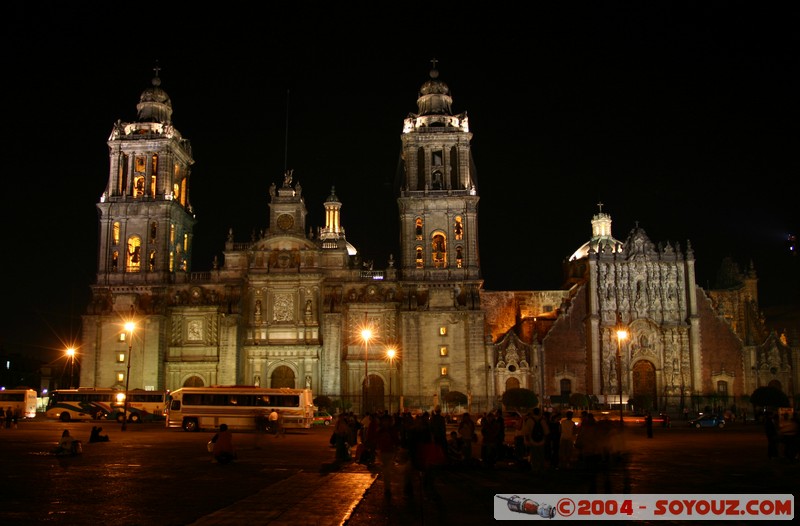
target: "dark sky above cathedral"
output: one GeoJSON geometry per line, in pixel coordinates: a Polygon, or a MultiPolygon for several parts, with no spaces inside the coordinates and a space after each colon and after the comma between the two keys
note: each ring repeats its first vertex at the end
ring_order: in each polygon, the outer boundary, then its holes
{"type": "Polygon", "coordinates": [[[50,7],[19,3],[5,21],[2,50],[6,84],[4,156],[6,203],[2,210],[7,235],[2,266],[11,291],[5,294],[0,341],[2,350],[58,352],[79,335],[80,320],[96,270],[97,216],[95,204],[104,190],[109,170],[106,140],[116,119],[135,121],[138,98],[159,63],[162,86],[172,98],[174,125],[191,141],[196,162],[192,175],[191,200],[197,216],[193,270],[208,270],[230,227],[242,242],[268,223],[268,187],[290,167],[303,188],[311,226],[323,225],[323,200],[335,185],[348,238],[379,270],[398,246],[397,208],[392,186],[398,162],[403,118],[416,110],[416,97],[434,59],[453,96],[453,110],[469,114],[480,199],[479,243],[485,288],[492,290],[543,290],[561,287],[561,263],[591,236],[590,221],[600,202],[613,219],[613,235],[623,241],[638,222],[654,243],[693,244],[699,285],[712,288],[723,258],[730,257],[743,268],[752,262],[758,274],[762,308],[798,301],[798,259],[789,257],[787,235],[798,230],[798,56],[797,7],[750,2],[646,3],[642,6],[589,3],[581,8],[539,2],[504,8],[490,2],[386,2],[380,14],[369,2],[240,3],[206,10],[191,2],[86,6],[54,1],[50,7]]]}

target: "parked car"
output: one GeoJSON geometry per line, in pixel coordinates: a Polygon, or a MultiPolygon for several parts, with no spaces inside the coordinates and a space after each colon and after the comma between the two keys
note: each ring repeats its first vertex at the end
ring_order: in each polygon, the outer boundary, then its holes
{"type": "Polygon", "coordinates": [[[707,427],[713,427],[724,428],[725,424],[725,419],[717,415],[711,414],[706,414],[699,417],[693,420],[689,420],[689,425],[696,428],[707,427]]]}
{"type": "Polygon", "coordinates": [[[324,411],[319,411],[314,413],[314,416],[312,421],[312,425],[321,425],[328,426],[332,424],[333,417],[328,412],[324,411]]]}

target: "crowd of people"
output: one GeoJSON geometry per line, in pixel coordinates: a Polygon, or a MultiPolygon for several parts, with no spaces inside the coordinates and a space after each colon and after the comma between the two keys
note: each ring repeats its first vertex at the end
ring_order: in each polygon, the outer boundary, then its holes
{"type": "Polygon", "coordinates": [[[414,415],[408,412],[390,414],[384,410],[370,413],[360,418],[352,412],[343,412],[337,416],[330,440],[337,462],[357,462],[369,465],[377,464],[386,481],[385,490],[390,495],[393,483],[401,487],[405,493],[413,493],[414,480],[422,480],[422,491],[436,499],[435,479],[439,469],[493,468],[500,461],[517,463],[519,467],[537,472],[549,469],[571,469],[582,463],[591,466],[612,460],[619,450],[615,441],[618,431],[609,421],[596,421],[590,412],[582,412],[579,425],[573,411],[549,413],[534,407],[515,428],[507,426],[501,410],[484,413],[479,427],[471,414],[465,413],[458,418],[456,426],[448,431],[445,417],[438,406],[432,412],[424,411],[414,415]]]}
{"type": "Polygon", "coordinates": [[[597,421],[592,413],[585,411],[578,415],[572,411],[560,412],[546,412],[537,407],[530,410],[517,425],[512,425],[504,420],[502,410],[487,412],[480,416],[480,427],[471,414],[465,413],[460,416],[454,429],[447,430],[446,420],[438,405],[432,412],[424,411],[414,415],[408,412],[390,414],[382,410],[360,418],[352,412],[341,412],[336,419],[330,442],[338,462],[358,462],[369,465],[378,462],[382,469],[392,470],[392,466],[404,466],[407,462],[426,479],[431,467],[465,468],[474,467],[494,468],[499,461],[516,463],[520,468],[539,472],[551,469],[572,469],[580,465],[591,467],[614,460],[622,453],[619,441],[619,428],[609,420],[597,421]],[[388,458],[395,460],[385,466],[388,458]]]}

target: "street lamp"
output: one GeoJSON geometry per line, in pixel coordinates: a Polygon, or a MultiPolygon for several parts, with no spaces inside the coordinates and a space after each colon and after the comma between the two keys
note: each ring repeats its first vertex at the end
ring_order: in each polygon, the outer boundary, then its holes
{"type": "Polygon", "coordinates": [[[361,330],[361,336],[365,346],[365,377],[364,388],[365,386],[364,395],[364,407],[365,415],[369,408],[368,398],[369,394],[369,382],[368,363],[368,359],[369,349],[368,351],[369,341],[373,335],[371,328],[366,327],[361,330]]]}
{"type": "MultiPolygon", "coordinates": [[[[130,374],[132,347],[133,333],[136,326],[132,320],[125,323],[125,329],[128,333],[128,348],[127,365],[125,389],[125,396],[123,408],[123,414],[121,427],[121,431],[126,431],[127,427],[127,415],[129,399],[128,395],[129,391],[130,374]]],[[[133,315],[133,309],[131,309],[132,313],[133,315]]]]}
{"type": "Polygon", "coordinates": [[[618,322],[616,331],[617,341],[617,350],[616,359],[618,386],[620,410],[620,424],[624,424],[623,417],[622,390],[622,378],[621,355],[621,351],[622,341],[628,338],[628,333],[622,325],[622,324],[618,322]]]}
{"type": "Polygon", "coordinates": [[[69,388],[73,388],[74,365],[74,362],[76,350],[73,348],[68,348],[66,351],[67,356],[69,357],[70,363],[70,377],[69,388]]]}
{"type": "Polygon", "coordinates": [[[387,351],[387,357],[389,361],[390,365],[389,374],[389,414],[392,415],[392,382],[393,366],[393,362],[397,352],[395,349],[390,347],[387,351]]]}

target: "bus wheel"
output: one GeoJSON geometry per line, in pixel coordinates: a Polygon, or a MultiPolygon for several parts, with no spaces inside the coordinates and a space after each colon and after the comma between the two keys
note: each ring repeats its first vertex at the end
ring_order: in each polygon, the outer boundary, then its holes
{"type": "Polygon", "coordinates": [[[62,422],[69,422],[71,419],[69,412],[65,412],[67,411],[61,413],[60,417],[59,417],[62,422]]]}
{"type": "Polygon", "coordinates": [[[122,413],[118,413],[116,417],[116,421],[119,423],[123,423],[124,421],[124,416],[122,413]]]}
{"type": "Polygon", "coordinates": [[[185,419],[183,423],[183,429],[190,432],[193,431],[198,431],[199,429],[198,423],[197,420],[193,419],[185,419]]]}
{"type": "Polygon", "coordinates": [[[138,423],[142,420],[141,419],[140,415],[136,414],[131,414],[130,419],[131,422],[134,423],[138,423]]]}

